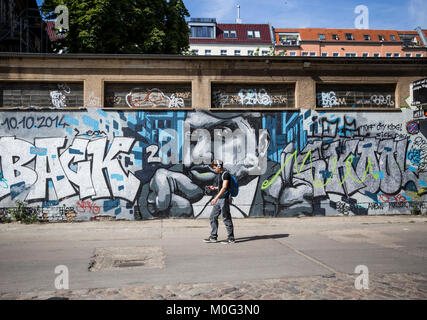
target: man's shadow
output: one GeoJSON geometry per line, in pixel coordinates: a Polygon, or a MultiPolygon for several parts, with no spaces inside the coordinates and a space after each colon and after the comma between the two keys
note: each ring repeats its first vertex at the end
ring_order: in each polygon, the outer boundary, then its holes
{"type": "Polygon", "coordinates": [[[250,241],[260,240],[271,239],[277,239],[289,237],[289,234],[273,234],[271,235],[266,235],[254,236],[238,238],[235,239],[235,242],[238,243],[250,241]]]}

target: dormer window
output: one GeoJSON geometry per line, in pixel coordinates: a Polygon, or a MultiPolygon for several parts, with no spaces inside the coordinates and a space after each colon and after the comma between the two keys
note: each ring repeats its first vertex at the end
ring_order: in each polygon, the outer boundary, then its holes
{"type": "Polygon", "coordinates": [[[371,39],[370,35],[364,35],[364,40],[371,40],[371,39]]]}
{"type": "Polygon", "coordinates": [[[390,37],[391,41],[395,41],[396,39],[394,35],[390,35],[390,37]]]}
{"type": "Polygon", "coordinates": [[[318,37],[319,40],[325,40],[326,39],[325,34],[319,34],[318,37]]]}
{"type": "Polygon", "coordinates": [[[339,38],[337,34],[332,34],[332,39],[335,40],[339,40],[339,38]]]}
{"type": "Polygon", "coordinates": [[[248,38],[260,38],[260,31],[256,30],[248,30],[247,33],[248,38]]]}
{"type": "Polygon", "coordinates": [[[379,41],[384,41],[384,36],[382,35],[378,35],[379,41]]]}
{"type": "Polygon", "coordinates": [[[236,32],[235,30],[225,30],[223,31],[224,37],[225,38],[235,38],[237,37],[236,32]]]}
{"type": "Polygon", "coordinates": [[[214,27],[208,26],[191,26],[191,38],[214,38],[214,27]]]}
{"type": "Polygon", "coordinates": [[[352,33],[347,33],[345,34],[346,40],[354,40],[353,35],[352,33]]]}

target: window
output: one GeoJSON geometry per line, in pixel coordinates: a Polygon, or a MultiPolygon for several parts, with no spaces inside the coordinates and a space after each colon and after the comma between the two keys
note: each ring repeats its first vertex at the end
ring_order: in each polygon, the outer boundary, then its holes
{"type": "Polygon", "coordinates": [[[268,55],[268,51],[264,50],[262,52],[262,56],[267,56],[268,55]]]}
{"type": "Polygon", "coordinates": [[[392,53],[386,53],[386,57],[392,57],[392,53]]]}
{"type": "Polygon", "coordinates": [[[395,84],[319,84],[316,85],[316,107],[319,108],[395,108],[395,84]]]}
{"type": "Polygon", "coordinates": [[[299,34],[291,33],[293,34],[279,34],[279,39],[280,43],[284,46],[298,46],[299,44],[299,34]]]}
{"type": "Polygon", "coordinates": [[[405,57],[410,57],[413,55],[411,53],[407,53],[406,52],[405,57]]]}
{"type": "Polygon", "coordinates": [[[248,50],[248,56],[253,56],[254,54],[254,50],[248,50]]]}
{"type": "Polygon", "coordinates": [[[393,56],[396,57],[400,57],[400,53],[394,53],[393,56]]]}
{"type": "Polygon", "coordinates": [[[253,31],[249,31],[251,30],[247,31],[247,34],[248,38],[260,38],[260,31],[257,30],[253,31]]]}
{"type": "Polygon", "coordinates": [[[247,83],[243,82],[233,83],[223,83],[213,82],[211,85],[211,98],[212,108],[232,108],[245,110],[255,108],[295,108],[295,83],[272,83],[268,84],[264,83],[247,83]]]}
{"type": "Polygon", "coordinates": [[[318,37],[319,40],[325,40],[326,39],[325,34],[319,34],[318,37]]]}
{"type": "Polygon", "coordinates": [[[322,53],[321,54],[322,57],[327,57],[328,55],[329,54],[324,52],[322,53]]]}
{"type": "Polygon", "coordinates": [[[417,57],[421,57],[424,56],[420,53],[417,53],[416,56],[417,57]]]}
{"type": "Polygon", "coordinates": [[[396,39],[394,35],[390,35],[390,39],[393,41],[397,40],[396,39]]]}
{"type": "Polygon", "coordinates": [[[373,57],[380,57],[380,54],[379,53],[375,53],[374,52],[373,57]]]}
{"type": "Polygon", "coordinates": [[[289,52],[289,56],[296,56],[296,52],[292,51],[293,52],[289,52]]]}
{"type": "Polygon", "coordinates": [[[224,30],[223,33],[223,37],[226,38],[236,38],[236,31],[234,30],[224,30]]]}
{"type": "MultiPolygon", "coordinates": [[[[3,107],[45,107],[54,108],[81,107],[84,105],[83,98],[83,83],[81,82],[66,83],[54,82],[0,82],[0,106],[3,107]]],[[[17,128],[16,123],[12,126],[12,128],[17,128]]],[[[25,128],[25,124],[21,125],[25,128]]],[[[96,107],[101,107],[100,105],[96,107]]]]}
{"type": "Polygon", "coordinates": [[[191,38],[214,38],[214,27],[206,26],[192,26],[191,29],[191,38]]]}
{"type": "Polygon", "coordinates": [[[339,40],[339,38],[337,34],[332,34],[332,39],[335,40],[339,40]]]}
{"type": "Polygon", "coordinates": [[[384,36],[382,35],[378,35],[379,41],[384,41],[384,36]]]}
{"type": "Polygon", "coordinates": [[[316,56],[316,52],[310,52],[310,56],[316,56]]]}
{"type": "MultiPolygon", "coordinates": [[[[192,94],[191,83],[161,83],[157,82],[147,83],[106,82],[104,89],[104,99],[105,107],[136,108],[168,108],[191,107],[192,99],[192,94]],[[181,98],[179,103],[172,103],[173,97],[177,96],[181,98]]],[[[159,124],[164,122],[159,120],[159,124]]]]}
{"type": "Polygon", "coordinates": [[[354,40],[353,35],[352,33],[346,33],[345,36],[346,40],[354,40]]]}
{"type": "Polygon", "coordinates": [[[335,52],[333,53],[333,57],[339,57],[339,53],[335,52]]]}
{"type": "Polygon", "coordinates": [[[240,56],[241,51],[239,50],[234,50],[234,55],[236,56],[240,56]]]}
{"type": "Polygon", "coordinates": [[[346,53],[345,56],[348,57],[356,57],[357,56],[356,53],[346,53]]]}
{"type": "Polygon", "coordinates": [[[197,49],[193,49],[192,52],[196,55],[198,55],[199,50],[197,49]]]}
{"type": "Polygon", "coordinates": [[[369,57],[369,53],[362,53],[362,57],[369,57]]]}
{"type": "Polygon", "coordinates": [[[211,50],[206,49],[205,51],[205,55],[211,55],[211,50]]]}
{"type": "Polygon", "coordinates": [[[308,52],[302,52],[302,56],[308,56],[308,52]]]}
{"type": "Polygon", "coordinates": [[[371,40],[371,39],[370,35],[364,35],[364,40],[371,40]]]}
{"type": "Polygon", "coordinates": [[[227,55],[227,50],[222,49],[220,52],[221,55],[223,56],[227,55]]]}

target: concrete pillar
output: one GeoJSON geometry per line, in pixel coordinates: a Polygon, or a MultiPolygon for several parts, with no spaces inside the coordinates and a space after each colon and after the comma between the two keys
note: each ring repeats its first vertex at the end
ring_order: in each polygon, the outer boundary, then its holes
{"type": "Polygon", "coordinates": [[[298,109],[314,109],[316,106],[316,84],[313,78],[306,77],[308,78],[301,79],[296,82],[295,99],[295,107],[298,109]]]}
{"type": "Polygon", "coordinates": [[[84,81],[84,106],[88,108],[94,107],[95,108],[101,108],[103,105],[103,82],[101,77],[97,75],[87,75],[84,81]]]}
{"type": "Polygon", "coordinates": [[[211,101],[211,83],[209,78],[205,76],[198,75],[193,78],[192,84],[192,107],[196,109],[210,109],[211,101]]]}

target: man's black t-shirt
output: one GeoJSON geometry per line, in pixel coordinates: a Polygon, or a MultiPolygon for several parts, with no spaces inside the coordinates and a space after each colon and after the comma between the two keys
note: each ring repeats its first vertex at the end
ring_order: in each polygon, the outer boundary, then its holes
{"type": "Polygon", "coordinates": [[[220,198],[228,198],[229,196],[229,191],[231,184],[231,177],[229,172],[227,171],[223,171],[225,172],[220,173],[217,175],[216,186],[218,186],[218,192],[220,191],[223,185],[223,181],[226,180],[228,180],[228,188],[220,198]]]}

